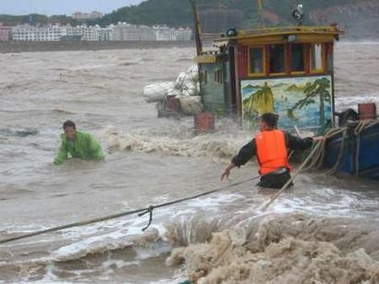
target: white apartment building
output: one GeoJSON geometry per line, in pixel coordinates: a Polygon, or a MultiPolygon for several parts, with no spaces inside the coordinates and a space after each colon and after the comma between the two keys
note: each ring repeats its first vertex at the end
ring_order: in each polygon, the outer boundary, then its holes
{"type": "Polygon", "coordinates": [[[113,32],[113,40],[116,41],[156,41],[156,35],[154,30],[150,27],[142,25],[133,25],[126,23],[120,23],[114,27],[113,32]]]}
{"type": "Polygon", "coordinates": [[[98,29],[99,41],[112,41],[113,39],[113,34],[114,26],[112,25],[109,26],[105,28],[102,28],[97,26],[98,29]]]}
{"type": "Polygon", "coordinates": [[[85,25],[77,26],[71,26],[69,25],[62,28],[66,29],[65,30],[65,35],[69,37],[76,37],[80,36],[82,41],[98,41],[99,39],[99,34],[98,29],[100,29],[96,26],[89,26],[89,27],[85,25]]]}
{"type": "Polygon", "coordinates": [[[17,41],[60,41],[60,40],[62,36],[62,30],[60,26],[55,26],[37,27],[26,25],[20,25],[22,26],[18,26],[12,27],[12,40],[17,41]]]}
{"type": "Polygon", "coordinates": [[[154,26],[153,28],[155,32],[157,41],[176,41],[191,40],[192,32],[192,30],[188,28],[183,29],[183,28],[176,29],[167,27],[168,26],[154,26]]]}
{"type": "Polygon", "coordinates": [[[176,38],[177,41],[184,41],[191,40],[192,36],[192,29],[188,28],[180,28],[176,30],[177,37],[176,38]]]}
{"type": "Polygon", "coordinates": [[[177,41],[190,40],[192,35],[192,30],[188,28],[184,29],[182,28],[178,29],[170,28],[166,26],[160,26],[150,27],[142,25],[134,25],[126,23],[120,23],[115,26],[111,25],[106,28],[102,28],[98,26],[88,26],[84,25],[78,26],[73,26],[69,25],[65,26],[53,25],[55,26],[36,27],[28,25],[22,25],[13,27],[11,31],[13,40],[18,41],[51,41],[70,40],[93,41],[177,41]]]}
{"type": "Polygon", "coordinates": [[[55,26],[37,27],[26,25],[18,26],[12,28],[12,39],[15,41],[60,41],[62,37],[66,37],[71,38],[77,37],[84,41],[99,41],[99,36],[98,27],[92,26],[88,27],[84,25],[74,27],[69,25],[67,26],[55,26]]]}

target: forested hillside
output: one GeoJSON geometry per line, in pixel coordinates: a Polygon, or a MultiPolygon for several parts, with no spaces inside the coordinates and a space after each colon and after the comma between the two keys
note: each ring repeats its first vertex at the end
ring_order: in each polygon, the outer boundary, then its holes
{"type": "MultiPolygon", "coordinates": [[[[305,15],[304,24],[319,24],[328,25],[332,23],[337,23],[344,29],[346,29],[349,36],[358,38],[367,37],[375,38],[379,37],[379,0],[303,0],[305,15]]],[[[120,22],[127,22],[135,24],[156,25],[161,25],[165,24],[174,27],[193,27],[193,21],[191,8],[189,0],[149,0],[135,6],[124,7],[105,16],[98,24],[105,25],[120,22]]],[[[258,0],[197,0],[198,8],[201,20],[203,32],[222,32],[231,27],[242,28],[251,28],[260,24],[260,19],[258,11],[258,0]]],[[[296,7],[299,2],[298,0],[262,0],[264,22],[266,26],[274,26],[295,23],[291,16],[292,12],[296,7]]]]}
{"type": "MultiPolygon", "coordinates": [[[[145,24],[149,25],[164,24],[175,27],[192,25],[192,14],[189,0],[149,0],[135,6],[124,7],[105,16],[101,21],[102,25],[107,24],[120,22],[127,22],[137,24],[145,24]]],[[[211,11],[236,10],[241,12],[244,26],[258,23],[258,0],[197,0],[197,5],[200,12],[211,11]]],[[[299,2],[296,0],[262,0],[264,13],[267,24],[275,24],[286,23],[292,20],[290,15],[299,2]]],[[[339,6],[359,2],[356,0],[302,0],[305,10],[308,14],[315,9],[325,9],[335,5],[339,6]]],[[[308,22],[311,22],[308,16],[308,22]]]]}

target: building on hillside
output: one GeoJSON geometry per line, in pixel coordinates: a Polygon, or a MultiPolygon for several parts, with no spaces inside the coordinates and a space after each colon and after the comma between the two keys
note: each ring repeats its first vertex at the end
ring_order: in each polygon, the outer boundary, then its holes
{"type": "Polygon", "coordinates": [[[1,24],[0,22],[0,41],[9,41],[11,37],[11,27],[7,26],[3,26],[2,22],[1,24]]]}
{"type": "Polygon", "coordinates": [[[81,21],[79,20],[89,20],[90,18],[90,14],[88,13],[83,13],[78,11],[74,13],[72,17],[73,19],[81,21]]]}
{"type": "Polygon", "coordinates": [[[99,19],[103,17],[103,13],[96,11],[92,11],[90,15],[90,19],[99,19]]]}
{"type": "Polygon", "coordinates": [[[116,41],[156,41],[156,35],[154,29],[150,27],[142,25],[133,25],[126,23],[120,23],[114,27],[113,32],[113,40],[116,41]]]}

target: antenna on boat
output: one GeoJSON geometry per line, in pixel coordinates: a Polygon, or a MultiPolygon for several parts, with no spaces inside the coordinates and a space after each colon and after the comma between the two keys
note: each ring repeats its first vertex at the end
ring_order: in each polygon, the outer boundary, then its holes
{"type": "Polygon", "coordinates": [[[195,37],[196,45],[197,55],[200,55],[202,51],[202,44],[200,36],[201,31],[200,30],[200,22],[198,12],[196,5],[196,0],[189,0],[192,8],[194,20],[195,26],[195,37]]]}
{"type": "Polygon", "coordinates": [[[299,0],[298,4],[296,8],[292,13],[292,17],[297,21],[299,26],[303,24],[304,13],[303,9],[303,5],[301,0],[299,0]]]}
{"type": "Polygon", "coordinates": [[[259,17],[262,28],[263,27],[265,26],[264,22],[263,13],[263,7],[262,0],[257,0],[258,8],[259,17]]]}

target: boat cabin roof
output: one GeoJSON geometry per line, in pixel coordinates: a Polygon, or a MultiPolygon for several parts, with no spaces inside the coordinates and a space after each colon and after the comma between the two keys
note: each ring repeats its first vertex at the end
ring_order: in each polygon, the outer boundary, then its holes
{"type": "Polygon", "coordinates": [[[342,33],[335,24],[330,26],[300,26],[278,27],[259,28],[247,31],[241,30],[234,30],[230,35],[224,34],[221,37],[214,40],[215,45],[220,46],[236,43],[237,44],[269,44],[288,43],[292,42],[297,43],[319,43],[334,42],[334,40],[339,39],[339,35],[342,33]]]}

